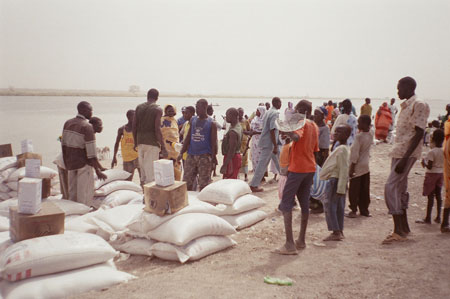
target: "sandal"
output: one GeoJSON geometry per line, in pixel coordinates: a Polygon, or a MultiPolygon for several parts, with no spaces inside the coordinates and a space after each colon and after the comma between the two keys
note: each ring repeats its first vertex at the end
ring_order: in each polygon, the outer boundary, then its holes
{"type": "Polygon", "coordinates": [[[431,224],[431,221],[426,219],[419,219],[415,221],[415,223],[424,224],[431,224]]]}
{"type": "Polygon", "coordinates": [[[401,236],[400,235],[396,233],[392,233],[390,236],[386,237],[386,239],[382,241],[382,244],[387,245],[385,244],[390,244],[394,242],[403,242],[409,240],[405,237],[401,236]]]}
{"type": "Polygon", "coordinates": [[[342,239],[340,233],[339,235],[333,234],[335,233],[331,233],[329,236],[322,240],[325,241],[341,241],[342,239]]]}
{"type": "Polygon", "coordinates": [[[289,250],[285,248],[287,247],[283,246],[279,248],[272,251],[272,253],[274,253],[282,255],[298,255],[298,254],[297,250],[293,249],[295,250],[289,250]]]}

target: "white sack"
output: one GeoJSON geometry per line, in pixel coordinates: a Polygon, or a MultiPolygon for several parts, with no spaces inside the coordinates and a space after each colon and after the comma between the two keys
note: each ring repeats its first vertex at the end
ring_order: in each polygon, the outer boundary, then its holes
{"type": "Polygon", "coordinates": [[[10,198],[14,198],[18,196],[18,192],[16,191],[12,191],[8,192],[8,194],[10,198]]]}
{"type": "Polygon", "coordinates": [[[10,192],[0,192],[0,200],[4,201],[5,200],[9,199],[10,198],[9,193],[10,192]]]}
{"type": "Polygon", "coordinates": [[[95,290],[100,290],[108,288],[116,284],[128,281],[137,277],[130,274],[117,270],[112,262],[104,263],[79,269],[36,277],[17,282],[9,282],[4,280],[0,282],[0,289],[4,299],[27,299],[31,298],[36,299],[58,299],[95,290]]]}
{"type": "Polygon", "coordinates": [[[128,241],[127,241],[123,243],[118,243],[112,242],[112,246],[117,250],[128,253],[134,255],[141,255],[152,256],[152,253],[151,248],[155,243],[155,241],[146,239],[144,238],[134,238],[128,237],[128,241]]]}
{"type": "Polygon", "coordinates": [[[130,223],[135,217],[135,215],[141,213],[145,205],[141,204],[142,205],[126,205],[120,206],[105,210],[104,209],[98,210],[96,214],[85,221],[88,223],[90,223],[98,227],[96,233],[106,240],[110,241],[112,237],[118,234],[123,234],[128,230],[127,227],[130,223]]]}
{"type": "Polygon", "coordinates": [[[11,182],[7,182],[6,185],[8,188],[9,189],[11,189],[7,192],[13,191],[17,191],[18,189],[18,181],[13,181],[11,182]]]}
{"type": "Polygon", "coordinates": [[[10,239],[10,235],[9,231],[3,231],[5,232],[0,232],[0,255],[10,246],[14,244],[10,239]]]}
{"type": "Polygon", "coordinates": [[[204,201],[214,203],[221,203],[225,204],[230,205],[239,197],[246,194],[250,194],[251,190],[248,184],[242,180],[234,179],[222,179],[206,186],[198,195],[198,199],[204,201]]]}
{"type": "Polygon", "coordinates": [[[0,158],[0,172],[1,172],[9,168],[14,167],[17,165],[17,158],[14,156],[10,156],[12,157],[6,157],[0,158]]]}
{"type": "Polygon", "coordinates": [[[265,205],[265,201],[260,198],[251,194],[247,194],[243,196],[242,196],[235,200],[235,201],[232,205],[228,205],[218,204],[216,207],[220,209],[222,211],[218,215],[222,216],[229,215],[234,215],[238,214],[255,209],[259,208],[265,205]]]}
{"type": "Polygon", "coordinates": [[[196,239],[183,246],[178,246],[168,243],[159,242],[153,245],[151,249],[154,255],[161,259],[173,261],[178,261],[183,263],[189,260],[194,261],[219,251],[223,250],[236,244],[236,242],[227,236],[205,236],[196,239]]]}
{"type": "Polygon", "coordinates": [[[258,222],[263,220],[267,217],[267,213],[263,211],[255,209],[256,210],[253,210],[236,215],[230,216],[223,216],[221,217],[225,220],[235,228],[238,229],[242,229],[250,226],[258,222]]]}
{"type": "Polygon", "coordinates": [[[141,205],[143,202],[143,195],[144,194],[129,190],[119,190],[113,192],[109,194],[105,197],[98,197],[94,200],[100,200],[101,202],[101,207],[111,208],[114,207],[127,204],[131,201],[136,200],[140,200],[141,205]]]}
{"type": "Polygon", "coordinates": [[[192,240],[207,235],[227,235],[234,234],[236,231],[229,223],[217,216],[209,214],[197,213],[191,213],[185,214],[173,218],[148,233],[148,237],[162,242],[166,242],[181,246],[186,244],[192,240]]]}
{"type": "Polygon", "coordinates": [[[130,173],[124,170],[116,168],[117,169],[109,169],[103,172],[107,177],[107,179],[105,180],[100,180],[96,179],[95,182],[95,189],[97,189],[104,185],[114,181],[120,180],[124,180],[128,179],[131,175],[130,173]]]}
{"type": "Polygon", "coordinates": [[[98,230],[98,226],[89,221],[88,220],[96,215],[98,213],[103,211],[101,210],[97,210],[74,218],[70,217],[65,222],[65,231],[78,232],[96,234],[97,230],[98,230]]]}
{"type": "Polygon", "coordinates": [[[94,196],[105,196],[115,191],[120,190],[129,190],[142,193],[142,189],[141,186],[133,182],[129,181],[125,181],[121,180],[122,181],[114,181],[105,185],[100,188],[96,190],[94,196]]]}
{"type": "Polygon", "coordinates": [[[12,206],[17,206],[18,204],[18,199],[16,198],[11,198],[4,201],[0,202],[0,216],[10,217],[9,216],[9,207],[12,206]]]}
{"type": "Polygon", "coordinates": [[[0,271],[3,278],[9,281],[16,281],[32,277],[66,271],[88,266],[95,264],[102,263],[116,256],[117,252],[106,242],[96,235],[83,233],[67,233],[40,237],[24,240],[16,243],[8,248],[0,257],[0,271]]]}
{"type": "Polygon", "coordinates": [[[84,204],[76,202],[70,200],[62,199],[47,198],[42,200],[44,202],[50,202],[56,205],[62,210],[64,211],[65,215],[65,216],[74,215],[83,215],[89,212],[91,209],[90,207],[84,204]]]}
{"type": "Polygon", "coordinates": [[[2,182],[6,183],[8,180],[9,176],[17,170],[17,168],[16,167],[12,167],[5,170],[3,170],[0,174],[0,182],[2,182]]]}
{"type": "Polygon", "coordinates": [[[10,191],[12,190],[8,187],[8,185],[4,183],[0,183],[0,192],[4,193],[8,193],[10,191]]]}
{"type": "MultiPolygon", "coordinates": [[[[45,179],[43,178],[48,178],[52,179],[58,175],[58,172],[53,169],[44,166],[40,166],[40,178],[45,179]]],[[[21,167],[12,173],[8,178],[8,182],[18,181],[24,177],[25,177],[25,167],[21,167]]]]}
{"type": "Polygon", "coordinates": [[[0,232],[8,231],[9,233],[10,221],[9,223],[9,218],[4,216],[0,216],[0,232]]]}
{"type": "Polygon", "coordinates": [[[0,173],[0,182],[2,182],[6,183],[8,180],[9,176],[17,170],[17,168],[16,167],[12,167],[5,170],[0,173]]]}
{"type": "Polygon", "coordinates": [[[208,203],[198,200],[194,193],[188,192],[188,205],[174,214],[165,215],[161,217],[155,214],[142,211],[135,216],[127,227],[131,231],[133,235],[143,237],[150,231],[154,229],[165,222],[177,216],[190,213],[200,213],[217,214],[221,211],[219,209],[208,203]]]}

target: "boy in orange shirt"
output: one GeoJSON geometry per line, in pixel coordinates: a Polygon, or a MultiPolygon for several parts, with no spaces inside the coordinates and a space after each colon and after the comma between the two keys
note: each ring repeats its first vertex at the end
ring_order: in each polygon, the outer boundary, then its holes
{"type": "Polygon", "coordinates": [[[310,191],[316,167],[314,152],[319,151],[318,144],[318,129],[316,124],[312,121],[308,119],[311,114],[312,108],[312,103],[306,100],[301,100],[295,107],[296,113],[305,114],[307,119],[303,128],[293,132],[283,132],[293,141],[291,147],[291,153],[286,183],[283,192],[282,199],[279,206],[279,210],[283,213],[286,238],[286,243],[274,252],[279,254],[288,255],[294,255],[298,254],[297,249],[302,249],[306,247],[305,241],[305,237],[309,214],[309,203],[310,191]],[[292,225],[292,210],[295,204],[295,195],[300,203],[302,214],[300,232],[298,238],[294,243],[292,225]]]}
{"type": "Polygon", "coordinates": [[[290,153],[291,141],[289,137],[282,136],[286,138],[284,138],[285,143],[282,148],[281,150],[280,157],[280,177],[278,183],[278,192],[279,198],[281,201],[282,197],[284,188],[286,183],[288,171],[289,162],[290,158],[290,153]]]}

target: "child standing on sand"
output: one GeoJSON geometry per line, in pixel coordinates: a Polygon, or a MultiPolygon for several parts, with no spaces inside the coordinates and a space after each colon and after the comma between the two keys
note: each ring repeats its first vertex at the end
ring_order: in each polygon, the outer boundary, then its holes
{"type": "Polygon", "coordinates": [[[333,138],[339,142],[339,146],[337,146],[325,162],[321,171],[320,176],[320,180],[329,180],[326,191],[326,199],[324,205],[326,219],[328,230],[333,232],[323,241],[339,241],[344,238],[343,231],[344,214],[345,206],[345,201],[349,169],[349,159],[350,151],[347,141],[353,129],[347,124],[343,124],[336,127],[333,138]]]}
{"type": "Polygon", "coordinates": [[[289,162],[290,161],[290,157],[291,141],[289,137],[285,137],[284,142],[285,140],[285,143],[282,148],[281,150],[280,157],[280,177],[278,183],[278,190],[279,200],[283,199],[282,198],[283,192],[287,178],[289,162]]]}
{"type": "Polygon", "coordinates": [[[351,147],[349,178],[350,176],[349,189],[349,199],[351,212],[349,212],[346,216],[350,218],[356,218],[358,207],[361,216],[371,217],[368,207],[369,209],[370,199],[370,172],[369,168],[370,150],[373,140],[373,134],[370,129],[371,123],[371,118],[367,115],[361,115],[358,119],[358,129],[361,131],[355,136],[355,140],[351,147]]]}
{"type": "Polygon", "coordinates": [[[427,196],[428,198],[426,217],[423,219],[415,221],[418,223],[423,223],[430,224],[433,205],[434,201],[434,197],[436,197],[437,207],[437,217],[433,220],[437,223],[440,223],[440,215],[442,202],[441,193],[443,182],[443,176],[444,154],[442,147],[444,139],[444,131],[438,129],[433,132],[431,139],[431,145],[432,149],[427,153],[426,160],[422,158],[421,165],[427,168],[424,180],[423,191],[423,196],[427,196]]]}

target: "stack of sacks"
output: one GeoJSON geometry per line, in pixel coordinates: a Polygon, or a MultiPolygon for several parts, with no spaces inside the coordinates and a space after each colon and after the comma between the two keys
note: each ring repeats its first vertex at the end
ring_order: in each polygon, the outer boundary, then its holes
{"type": "MultiPolygon", "coordinates": [[[[15,157],[3,157],[5,158],[0,158],[0,201],[2,201],[8,199],[12,197],[17,197],[17,191],[12,190],[8,185],[8,179],[11,174],[17,170],[16,165],[17,167],[17,158],[15,157]]],[[[16,186],[17,188],[17,184],[16,182],[16,186]]]]}
{"type": "Polygon", "coordinates": [[[130,177],[130,173],[119,169],[110,169],[103,172],[107,176],[107,180],[100,180],[96,178],[95,183],[95,188],[94,199],[92,205],[96,208],[110,208],[121,205],[139,203],[143,203],[143,198],[141,186],[133,182],[125,180],[130,177]]]}
{"type": "Polygon", "coordinates": [[[161,216],[141,210],[131,219],[126,227],[125,234],[118,234],[113,237],[112,244],[117,249],[132,253],[129,248],[134,244],[134,251],[140,246],[147,246],[151,245],[151,249],[139,254],[153,255],[162,259],[176,261],[183,263],[189,260],[197,260],[216,252],[223,250],[236,244],[237,243],[227,236],[236,233],[235,229],[227,222],[214,214],[219,214],[220,210],[212,205],[198,200],[195,193],[188,192],[188,197],[189,205],[173,214],[161,216]]]}
{"type": "Polygon", "coordinates": [[[0,253],[0,274],[3,279],[0,283],[1,297],[6,298],[60,298],[93,290],[100,290],[121,282],[125,282],[136,277],[116,269],[112,259],[118,254],[109,244],[99,237],[91,234],[77,233],[67,233],[30,239],[19,242],[8,247],[0,253]]]}
{"type": "MultiPolygon", "coordinates": [[[[21,179],[25,177],[26,169],[25,167],[18,168],[10,167],[2,172],[1,176],[4,180],[2,184],[0,184],[0,188],[4,188],[5,184],[10,191],[8,192],[9,198],[4,198],[6,193],[1,193],[0,196],[3,200],[5,199],[17,197],[18,183],[21,179]]],[[[44,166],[40,166],[40,179],[51,179],[55,178],[58,174],[55,170],[44,166]]],[[[7,158],[12,158],[11,156],[7,158]]]]}
{"type": "Polygon", "coordinates": [[[220,180],[209,185],[202,190],[198,195],[198,199],[207,202],[215,204],[219,211],[217,215],[219,215],[237,229],[242,229],[250,226],[260,221],[265,219],[268,215],[263,211],[257,209],[265,205],[265,202],[260,198],[251,194],[251,190],[247,183],[241,180],[229,179],[224,180],[220,180]]]}

